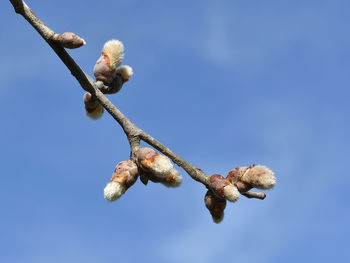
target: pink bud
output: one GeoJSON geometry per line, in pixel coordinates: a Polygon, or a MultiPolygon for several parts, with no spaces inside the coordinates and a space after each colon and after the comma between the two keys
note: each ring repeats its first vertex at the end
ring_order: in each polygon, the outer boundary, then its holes
{"type": "Polygon", "coordinates": [[[89,92],[88,92],[84,94],[84,98],[85,110],[88,117],[95,120],[100,118],[103,114],[104,110],[102,106],[103,105],[100,105],[96,98],[92,96],[89,92]]]}
{"type": "Polygon", "coordinates": [[[109,87],[110,87],[110,89],[108,93],[109,94],[114,94],[120,91],[120,89],[121,89],[124,82],[121,76],[120,76],[116,74],[112,79],[112,81],[109,87]]]}
{"type": "Polygon", "coordinates": [[[247,167],[238,167],[240,168],[236,168],[230,171],[229,172],[226,178],[228,180],[237,187],[240,192],[246,192],[253,188],[250,184],[240,181],[242,176],[246,171],[249,168],[247,167]]]}
{"type": "Polygon", "coordinates": [[[208,190],[206,194],[204,199],[206,207],[210,212],[215,223],[219,223],[223,220],[224,214],[224,210],[226,206],[226,199],[223,199],[218,197],[210,190],[208,190]]]}
{"type": "Polygon", "coordinates": [[[110,67],[110,60],[107,54],[102,54],[96,63],[93,70],[94,74],[95,77],[97,81],[102,81],[105,85],[109,85],[112,82],[113,78],[112,76],[114,71],[110,67]]]}
{"type": "Polygon", "coordinates": [[[230,181],[218,174],[213,174],[215,175],[210,176],[208,185],[211,190],[220,198],[224,198],[232,202],[233,202],[237,201],[240,195],[239,191],[238,190],[235,185],[231,184],[230,181]]]}
{"type": "Polygon", "coordinates": [[[66,48],[73,49],[81,47],[81,46],[86,44],[86,42],[81,38],[75,34],[71,32],[65,32],[67,33],[59,34],[54,34],[52,38],[55,41],[59,43],[64,47],[66,48]]]}
{"type": "Polygon", "coordinates": [[[124,48],[123,43],[118,40],[111,40],[106,42],[103,48],[102,53],[99,59],[98,59],[94,68],[94,74],[97,80],[102,81],[106,85],[110,85],[113,80],[113,77],[116,69],[121,63],[124,56],[124,48]]]}

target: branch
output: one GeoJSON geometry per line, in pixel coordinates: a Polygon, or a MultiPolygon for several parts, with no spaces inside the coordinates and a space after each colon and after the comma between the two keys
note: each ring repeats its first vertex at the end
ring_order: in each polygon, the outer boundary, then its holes
{"type": "Polygon", "coordinates": [[[264,166],[242,167],[231,170],[226,179],[220,175],[208,176],[199,168],[188,162],[131,122],[104,94],[112,94],[119,91],[124,82],[115,78],[111,83],[107,85],[99,79],[95,82],[92,77],[85,73],[67,52],[64,48],[76,48],[86,44],[84,40],[72,33],[57,34],[42,22],[27,5],[23,0],[10,0],[16,12],[24,17],[44,39],[70,71],[77,80],[83,89],[89,93],[87,97],[88,103],[95,105],[99,103],[117,121],[124,131],[130,144],[130,159],[133,161],[126,161],[119,163],[115,170],[112,180],[105,189],[105,192],[112,189],[115,192],[106,199],[110,200],[114,200],[120,197],[136,180],[139,174],[142,182],[146,184],[149,179],[155,182],[161,182],[160,179],[166,184],[178,176],[174,170],[170,169],[171,173],[166,178],[159,177],[161,172],[154,170],[159,168],[159,164],[154,164],[158,161],[167,163],[162,156],[150,149],[144,148],[140,152],[140,140],[144,141],[168,157],[175,163],[186,171],[193,179],[203,184],[208,190],[205,198],[205,202],[212,215],[215,222],[219,222],[223,215],[223,210],[226,205],[226,200],[233,202],[237,200],[240,194],[250,198],[265,199],[266,193],[247,191],[252,188],[269,189],[275,184],[275,179],[271,170],[264,166]],[[140,169],[137,176],[135,169],[136,163],[140,169]]]}
{"type": "Polygon", "coordinates": [[[139,144],[138,138],[143,140],[167,156],[186,171],[193,179],[207,185],[207,180],[208,176],[199,168],[191,164],[180,157],[168,148],[132,123],[102,92],[92,78],[81,69],[63,47],[51,39],[55,33],[41,21],[27,5],[23,0],[10,0],[15,9],[16,13],[21,14],[36,30],[50,46],[70,71],[71,73],[77,80],[83,89],[96,97],[99,102],[113,117],[120,125],[123,129],[128,139],[131,146],[131,156],[134,160],[134,153],[137,149],[139,144]]]}
{"type": "Polygon", "coordinates": [[[248,198],[254,198],[264,200],[266,196],[266,194],[262,192],[257,192],[250,191],[241,193],[243,195],[247,197],[248,198]]]}

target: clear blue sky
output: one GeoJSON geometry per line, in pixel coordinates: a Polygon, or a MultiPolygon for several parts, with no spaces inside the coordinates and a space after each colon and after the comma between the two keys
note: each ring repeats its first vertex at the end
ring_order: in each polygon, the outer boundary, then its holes
{"type": "Polygon", "coordinates": [[[108,1],[63,1],[27,1],[32,8],[44,22],[57,32],[73,31],[83,37],[87,45],[70,53],[87,73],[91,74],[104,42],[112,38],[120,39],[125,45],[125,63],[133,67],[135,74],[118,94],[110,97],[113,103],[135,123],[183,157],[209,173],[226,175],[230,169],[255,163],[267,165],[275,171],[278,181],[276,188],[268,192],[264,201],[241,198],[236,204],[228,204],[224,221],[218,225],[214,224],[203,203],[205,189],[182,172],[185,180],[180,188],[170,189],[152,183],[145,187],[139,180],[118,202],[110,203],[103,199],[103,189],[118,162],[128,158],[129,147],[123,131],[107,113],[99,121],[92,121],[85,116],[82,100],[83,91],[60,60],[23,18],[15,13],[9,1],[1,1],[0,6],[0,75],[0,109],[1,113],[0,146],[0,261],[8,263],[109,262],[181,263],[194,262],[209,263],[252,262],[350,262],[348,250],[350,213],[348,195],[350,155],[349,89],[350,79],[350,2],[345,0],[291,1],[207,1],[142,1],[130,0],[108,1]]]}

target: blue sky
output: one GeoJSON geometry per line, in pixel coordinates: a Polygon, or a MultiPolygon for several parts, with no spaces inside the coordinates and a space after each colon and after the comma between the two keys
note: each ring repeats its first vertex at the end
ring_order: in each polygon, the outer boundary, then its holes
{"type": "Polygon", "coordinates": [[[255,163],[267,165],[275,171],[278,183],[264,201],[241,198],[237,203],[227,205],[224,221],[218,225],[213,223],[203,203],[205,189],[182,172],[184,179],[181,188],[169,189],[157,184],[149,184],[146,188],[139,180],[118,202],[110,203],[103,199],[103,188],[110,178],[116,164],[129,157],[129,147],[123,131],[107,113],[99,121],[92,121],[85,116],[82,100],[83,91],[60,60],[23,18],[15,14],[9,1],[1,1],[0,32],[1,112],[0,147],[1,178],[0,189],[0,262],[105,262],[109,261],[134,262],[278,262],[349,262],[348,243],[350,214],[348,204],[350,145],[349,103],[350,63],[350,1],[299,1],[207,1],[141,1],[131,0],[82,2],[82,1],[27,1],[29,5],[45,23],[57,32],[72,31],[85,38],[87,45],[70,53],[87,73],[91,74],[104,42],[112,38],[122,40],[125,46],[124,64],[132,65],[135,74],[119,93],[108,98],[136,124],[186,159],[210,174],[218,173],[224,175],[233,168],[255,163]]]}

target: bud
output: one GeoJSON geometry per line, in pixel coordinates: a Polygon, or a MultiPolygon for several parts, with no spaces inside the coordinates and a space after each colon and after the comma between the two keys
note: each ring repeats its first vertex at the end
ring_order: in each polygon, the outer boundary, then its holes
{"type": "Polygon", "coordinates": [[[210,212],[215,223],[219,223],[223,220],[224,214],[224,210],[226,206],[226,199],[223,199],[218,197],[210,190],[208,190],[206,194],[204,199],[206,207],[210,212]]]}
{"type": "Polygon", "coordinates": [[[182,182],[182,177],[179,172],[179,171],[174,168],[172,168],[167,177],[165,177],[163,181],[161,181],[162,184],[167,187],[178,187],[182,182]]]}
{"type": "Polygon", "coordinates": [[[131,67],[127,65],[124,65],[120,67],[116,70],[116,74],[120,75],[122,77],[123,81],[123,83],[127,82],[131,77],[133,75],[133,71],[132,67],[131,67]]]}
{"type": "Polygon", "coordinates": [[[105,186],[104,191],[104,198],[109,201],[112,202],[118,199],[125,193],[126,189],[123,185],[117,182],[110,182],[105,186]]]}
{"type": "Polygon", "coordinates": [[[120,75],[115,74],[115,75],[112,80],[111,85],[110,83],[108,94],[114,94],[120,91],[120,89],[121,89],[124,82],[124,81],[120,75]]]}
{"type": "Polygon", "coordinates": [[[94,68],[94,74],[97,80],[103,81],[105,85],[109,85],[112,81],[114,72],[116,68],[120,65],[124,56],[124,47],[121,41],[113,39],[105,43],[100,57],[97,61],[94,68]]]}
{"type": "Polygon", "coordinates": [[[169,158],[156,152],[152,149],[148,147],[144,147],[139,149],[136,154],[137,158],[137,162],[139,166],[147,175],[151,181],[156,182],[160,182],[165,185],[170,187],[174,187],[179,186],[182,182],[182,177],[178,171],[174,167],[169,158]]]}
{"type": "Polygon", "coordinates": [[[230,184],[224,187],[224,196],[228,201],[233,202],[237,201],[239,199],[240,195],[240,193],[236,186],[232,184],[230,184]]]}
{"type": "Polygon", "coordinates": [[[240,195],[240,194],[236,186],[230,183],[231,182],[218,174],[213,174],[215,175],[210,176],[208,185],[209,187],[218,197],[226,199],[232,202],[233,202],[237,201],[240,195]]]}
{"type": "Polygon", "coordinates": [[[71,32],[65,32],[67,33],[59,34],[54,34],[52,37],[53,40],[59,43],[65,48],[73,49],[78,48],[86,44],[86,42],[81,38],[75,34],[71,32]]]}
{"type": "Polygon", "coordinates": [[[276,179],[273,172],[267,167],[265,166],[253,166],[248,168],[246,172],[242,175],[241,180],[243,182],[247,183],[251,185],[255,188],[262,189],[269,189],[273,187],[276,183],[276,179]]]}
{"type": "Polygon", "coordinates": [[[114,94],[120,91],[120,90],[125,82],[127,82],[132,75],[133,74],[132,69],[130,66],[121,66],[108,78],[109,83],[106,85],[108,85],[108,89],[106,89],[102,92],[105,94],[114,94]]]}
{"type": "Polygon", "coordinates": [[[269,189],[273,187],[276,183],[276,179],[273,172],[265,166],[253,165],[254,166],[236,168],[232,170],[228,173],[227,179],[232,183],[233,183],[238,187],[241,192],[246,192],[252,188],[265,189],[269,189]]]}
{"type": "Polygon", "coordinates": [[[240,168],[236,168],[230,171],[229,172],[226,178],[228,180],[237,187],[240,192],[246,192],[253,188],[250,184],[240,181],[242,176],[246,171],[249,168],[247,167],[238,167],[240,168]]]}
{"type": "Polygon", "coordinates": [[[121,195],[125,193],[125,191],[135,183],[137,179],[138,175],[138,170],[136,164],[130,160],[126,160],[119,163],[116,167],[113,174],[112,178],[109,183],[108,183],[104,189],[104,196],[106,200],[110,201],[114,201],[118,199],[121,195]]]}
{"type": "Polygon", "coordinates": [[[140,169],[139,172],[140,179],[143,184],[146,185],[148,184],[149,178],[149,177],[144,171],[140,169]]]}
{"type": "Polygon", "coordinates": [[[99,119],[103,115],[104,111],[103,107],[99,103],[96,98],[95,98],[91,95],[92,94],[88,92],[84,94],[84,98],[85,110],[88,117],[95,120],[99,119]]]}

